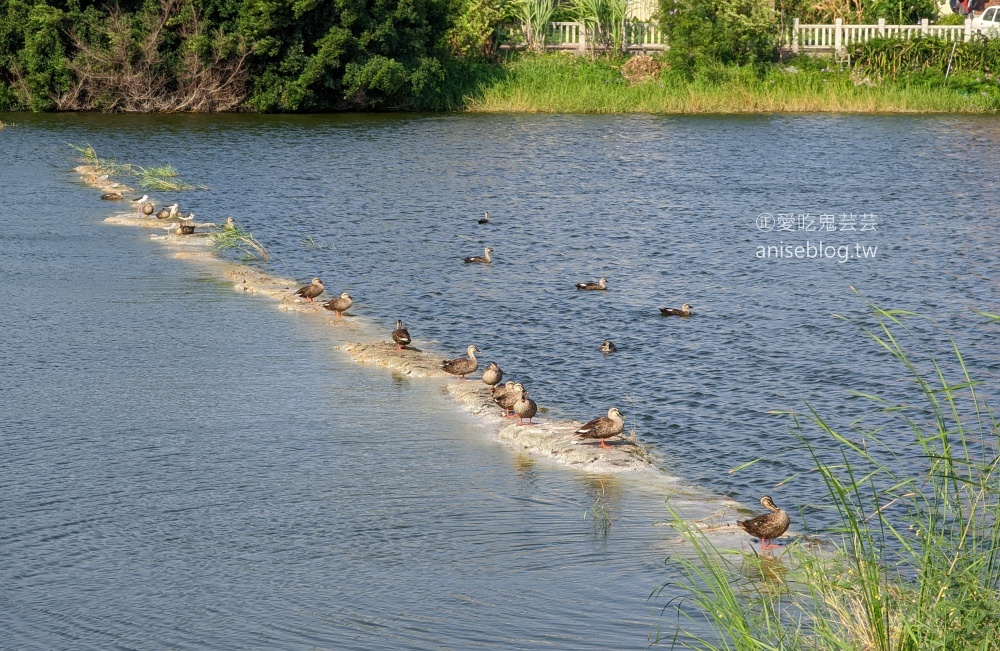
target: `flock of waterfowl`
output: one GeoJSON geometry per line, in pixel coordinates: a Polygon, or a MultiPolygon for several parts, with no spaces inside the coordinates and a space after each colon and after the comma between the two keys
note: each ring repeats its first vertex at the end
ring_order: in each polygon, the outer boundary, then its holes
{"type": "MultiPolygon", "coordinates": [[[[505,417],[519,417],[519,425],[530,426],[538,410],[537,403],[529,397],[528,390],[520,383],[509,380],[498,388],[505,372],[493,361],[483,371],[482,380],[489,388],[495,404],[502,409],[505,417]]],[[[774,548],[772,541],[785,533],[789,526],[788,513],[774,505],[771,496],[763,496],[759,502],[771,512],[753,518],[737,522],[739,527],[762,542],[762,551],[774,548]]],[[[582,439],[596,439],[602,448],[609,449],[605,441],[621,435],[624,431],[624,416],[617,407],[611,407],[606,415],[593,419],[576,430],[574,434],[582,439]]],[[[132,199],[138,215],[154,216],[162,220],[170,220],[176,222],[163,228],[185,236],[194,233],[196,227],[190,223],[195,217],[193,212],[181,216],[177,202],[158,211],[147,195],[132,199]]],[[[441,361],[441,369],[461,380],[478,369],[478,361],[475,355],[480,350],[474,345],[469,345],[466,357],[441,361]]],[[[309,283],[297,289],[293,294],[311,303],[325,292],[325,286],[317,276],[309,283]]],[[[326,302],[323,307],[336,313],[339,319],[352,306],[353,300],[347,291],[326,302]]],[[[396,327],[390,335],[393,341],[401,351],[411,344],[412,340],[402,321],[397,319],[396,327]]],[[[691,317],[693,313],[690,303],[685,303],[679,308],[659,308],[663,316],[691,317]]],[[[576,283],[576,288],[583,291],[605,291],[608,287],[606,278],[602,277],[596,282],[576,283]]],[[[485,247],[483,256],[464,257],[464,263],[492,264],[493,248],[485,247]]],[[[607,338],[600,347],[602,353],[614,353],[618,348],[607,338]]],[[[119,191],[101,195],[103,200],[121,200],[125,197],[119,191]]],[[[222,227],[223,231],[236,229],[234,218],[229,216],[222,227]]],[[[489,214],[485,213],[479,224],[489,224],[489,214]]]]}

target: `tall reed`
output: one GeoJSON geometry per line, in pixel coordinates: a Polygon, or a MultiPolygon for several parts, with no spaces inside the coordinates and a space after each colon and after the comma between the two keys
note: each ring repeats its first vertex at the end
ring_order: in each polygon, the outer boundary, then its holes
{"type": "Polygon", "coordinates": [[[674,642],[685,648],[868,649],[883,651],[915,651],[927,649],[982,651],[997,648],[1000,635],[1000,477],[998,473],[998,425],[954,340],[947,336],[947,351],[917,350],[922,340],[908,324],[925,317],[909,312],[868,305],[876,325],[864,332],[907,373],[906,395],[891,396],[857,393],[872,406],[871,412],[844,427],[836,426],[810,407],[802,415],[790,413],[792,430],[813,459],[840,524],[824,552],[793,545],[781,556],[789,565],[789,596],[779,593],[728,594],[718,586],[736,580],[730,565],[705,537],[684,524],[672,511],[674,522],[692,540],[697,562],[682,564],[687,589],[715,634],[710,640],[690,626],[676,632],[674,642]]]}

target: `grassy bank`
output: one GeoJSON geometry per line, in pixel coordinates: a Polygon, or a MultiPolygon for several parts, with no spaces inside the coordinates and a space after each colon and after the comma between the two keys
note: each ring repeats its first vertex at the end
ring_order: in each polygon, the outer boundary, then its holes
{"type": "Polygon", "coordinates": [[[456,108],[473,112],[611,113],[690,113],[833,112],[860,113],[992,113],[1000,109],[1000,86],[994,79],[923,74],[888,81],[857,76],[837,68],[830,60],[800,58],[788,63],[759,68],[723,66],[698,71],[692,78],[665,68],[646,81],[630,82],[621,71],[625,60],[611,61],[567,54],[515,55],[490,73],[474,76],[456,108]]]}
{"type": "MultiPolygon", "coordinates": [[[[724,556],[701,534],[674,514],[673,523],[688,539],[696,552],[692,559],[681,558],[688,598],[675,605],[681,620],[692,622],[659,640],[682,648],[768,650],[824,649],[890,651],[990,651],[1000,645],[1000,493],[998,445],[999,425],[958,349],[929,351],[907,326],[917,315],[870,306],[877,325],[867,333],[901,368],[909,382],[905,395],[885,396],[857,394],[873,407],[852,422],[837,426],[807,408],[804,418],[793,417],[792,431],[811,454],[830,494],[826,507],[834,509],[842,523],[823,550],[792,544],[777,558],[738,553],[724,556]]],[[[983,319],[998,321],[998,315],[982,314],[983,319]]]]}

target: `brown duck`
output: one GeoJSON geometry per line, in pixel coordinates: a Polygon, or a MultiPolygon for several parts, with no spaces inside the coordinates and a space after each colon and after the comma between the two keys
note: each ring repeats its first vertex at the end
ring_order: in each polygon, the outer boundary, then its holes
{"type": "Polygon", "coordinates": [[[101,195],[100,199],[105,200],[116,201],[123,200],[123,195],[118,192],[111,192],[113,193],[108,193],[101,195]]]}
{"type": "Polygon", "coordinates": [[[325,291],[325,287],[319,278],[317,277],[312,279],[311,283],[300,288],[293,294],[305,298],[308,302],[312,303],[316,297],[320,296],[325,291]]]}
{"type": "Polygon", "coordinates": [[[660,308],[661,315],[666,316],[688,317],[692,315],[692,306],[685,302],[680,309],[672,308],[660,308]]]}
{"type": "Polygon", "coordinates": [[[605,339],[599,350],[604,353],[613,353],[617,351],[617,347],[611,340],[605,339]]]}
{"type": "Polygon", "coordinates": [[[473,256],[464,258],[464,263],[472,263],[491,264],[492,260],[490,255],[493,251],[493,249],[487,246],[484,250],[484,256],[473,256]]]}
{"type": "Polygon", "coordinates": [[[348,292],[344,292],[338,297],[330,300],[323,304],[323,307],[327,309],[335,312],[338,318],[342,318],[343,312],[349,309],[354,302],[348,292]]]}
{"type": "Polygon", "coordinates": [[[178,229],[179,234],[188,235],[195,233],[195,225],[187,223],[181,223],[178,229]]]}
{"type": "Polygon", "coordinates": [[[616,407],[612,407],[609,411],[607,416],[597,418],[587,423],[577,430],[575,434],[584,438],[595,438],[600,440],[600,446],[607,449],[608,447],[603,440],[620,435],[624,429],[624,420],[621,413],[616,407]]]}
{"type": "Polygon", "coordinates": [[[458,380],[464,380],[466,375],[473,373],[478,367],[478,361],[475,356],[475,353],[480,352],[475,345],[470,345],[467,350],[468,358],[458,358],[451,360],[444,360],[441,364],[440,368],[447,372],[456,376],[458,380]]]}
{"type": "Polygon", "coordinates": [[[534,425],[531,421],[534,416],[537,412],[537,404],[529,398],[528,391],[524,390],[521,394],[519,399],[514,403],[513,408],[514,413],[519,417],[519,425],[534,425]],[[528,423],[524,423],[524,418],[528,418],[528,423]]]}
{"type": "Polygon", "coordinates": [[[778,546],[768,542],[778,538],[786,532],[789,527],[790,522],[788,514],[782,509],[775,506],[770,496],[766,495],[760,499],[760,503],[772,512],[746,520],[737,522],[738,526],[751,535],[760,538],[762,551],[778,546]]]}
{"type": "Polygon", "coordinates": [[[519,383],[513,383],[511,389],[495,395],[494,402],[504,410],[504,417],[512,417],[511,411],[514,405],[520,398],[524,390],[523,386],[519,383]]]}
{"type": "Polygon", "coordinates": [[[500,383],[503,377],[503,371],[494,361],[487,366],[482,375],[482,380],[490,389],[491,393],[495,393],[496,385],[500,383]]]}
{"type": "Polygon", "coordinates": [[[411,338],[407,329],[403,327],[403,324],[401,320],[397,320],[396,328],[392,331],[391,335],[393,340],[398,346],[398,350],[402,350],[411,343],[411,338]]]}
{"type": "Polygon", "coordinates": [[[606,277],[601,277],[597,283],[592,282],[580,283],[576,284],[576,288],[580,290],[586,290],[590,291],[601,290],[606,290],[607,286],[606,277]]]}

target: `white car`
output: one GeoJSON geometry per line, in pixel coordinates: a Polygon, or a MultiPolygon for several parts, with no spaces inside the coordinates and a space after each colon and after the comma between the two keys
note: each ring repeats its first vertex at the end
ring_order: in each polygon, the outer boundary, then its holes
{"type": "Polygon", "coordinates": [[[983,13],[977,16],[972,19],[972,31],[978,33],[991,37],[1000,36],[1000,6],[993,6],[987,8],[983,13]]]}

